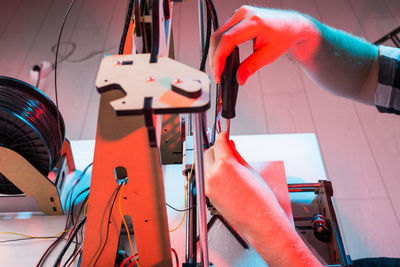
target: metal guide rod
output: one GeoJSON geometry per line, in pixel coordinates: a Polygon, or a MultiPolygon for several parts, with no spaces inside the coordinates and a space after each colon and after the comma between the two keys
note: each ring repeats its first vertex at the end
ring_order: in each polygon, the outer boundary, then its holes
{"type": "MultiPolygon", "coordinates": [[[[190,208],[187,212],[186,221],[186,238],[185,263],[197,263],[197,209],[192,207],[196,207],[195,180],[195,173],[193,169],[194,167],[194,156],[193,136],[186,136],[184,143],[183,150],[183,158],[184,170],[183,174],[186,176],[187,184],[187,189],[186,202],[190,208]]],[[[189,114],[185,115],[189,118],[189,114]]]]}
{"type": "MultiPolygon", "coordinates": [[[[206,51],[205,50],[206,39],[205,20],[205,0],[198,0],[199,24],[199,31],[200,51],[200,58],[202,58],[204,53],[208,52],[206,51]]],[[[204,114],[204,118],[205,122],[207,121],[207,117],[205,112],[204,114]]]]}
{"type": "MultiPolygon", "coordinates": [[[[196,193],[199,231],[200,252],[202,265],[208,267],[209,265],[207,235],[206,200],[204,183],[203,150],[202,124],[201,120],[202,113],[190,114],[189,126],[191,131],[188,133],[193,133],[193,137],[195,158],[195,173],[196,193]]],[[[199,35],[200,47],[200,57],[202,57],[205,52],[205,23],[204,8],[205,4],[204,0],[198,0],[199,35]]]]}
{"type": "Polygon", "coordinates": [[[230,134],[230,119],[227,119],[226,130],[228,140],[229,140],[230,134]]]}
{"type": "MultiPolygon", "coordinates": [[[[189,212],[192,210],[189,210],[188,215],[187,217],[186,215],[186,229],[185,248],[185,259],[186,263],[190,263],[191,261],[191,246],[190,242],[191,238],[191,228],[191,220],[189,212]]],[[[190,189],[191,187],[190,183],[188,181],[187,188],[187,195],[185,196],[187,200],[185,201],[188,203],[190,202],[191,194],[192,193],[190,189]]]]}
{"type": "Polygon", "coordinates": [[[196,192],[198,208],[199,218],[199,231],[200,253],[203,266],[209,267],[208,249],[207,240],[207,227],[206,206],[206,202],[204,180],[203,155],[203,145],[202,134],[201,113],[196,113],[193,115],[194,121],[194,131],[193,135],[194,139],[195,157],[195,170],[196,192]]]}
{"type": "MultiPolygon", "coordinates": [[[[196,197],[194,188],[195,184],[192,173],[192,177],[188,183],[187,198],[188,207],[192,207],[187,211],[186,222],[186,228],[187,226],[186,235],[186,263],[196,263],[197,261],[197,216],[196,208],[192,208],[196,206],[196,197]]],[[[187,176],[190,174],[187,172],[187,176]]]]}
{"type": "MultiPolygon", "coordinates": [[[[186,263],[197,263],[197,208],[192,208],[197,206],[196,200],[195,177],[195,172],[191,170],[194,166],[194,156],[193,136],[188,135],[188,130],[186,131],[186,138],[183,149],[184,149],[183,155],[184,173],[188,182],[187,189],[187,195],[186,195],[188,206],[191,207],[187,212],[186,221],[186,244],[185,257],[186,263]]],[[[192,117],[186,114],[188,120],[192,117]]],[[[187,122],[185,128],[189,129],[187,122]]]]}

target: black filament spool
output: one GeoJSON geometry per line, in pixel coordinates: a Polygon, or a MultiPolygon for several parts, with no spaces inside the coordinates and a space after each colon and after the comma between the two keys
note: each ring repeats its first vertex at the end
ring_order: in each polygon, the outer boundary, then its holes
{"type": "MultiPolygon", "coordinates": [[[[0,76],[0,145],[10,149],[20,154],[29,162],[41,173],[45,176],[54,168],[60,157],[65,136],[65,127],[63,119],[58,109],[55,105],[43,92],[29,84],[13,78],[0,76]]],[[[0,173],[0,194],[21,194],[22,192],[4,176],[0,173]]]]}

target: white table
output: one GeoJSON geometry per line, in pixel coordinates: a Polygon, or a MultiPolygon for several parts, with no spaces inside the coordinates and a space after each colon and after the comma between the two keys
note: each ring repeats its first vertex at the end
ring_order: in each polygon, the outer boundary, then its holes
{"type": "MultiPolygon", "coordinates": [[[[238,151],[248,162],[283,160],[287,177],[288,183],[306,183],[326,179],[326,175],[317,141],[314,134],[280,134],[278,135],[258,135],[232,136],[238,151]]],[[[216,223],[209,235],[210,259],[216,266],[267,266],[254,250],[243,251],[241,247],[221,223],[216,223]]],[[[38,236],[53,235],[63,230],[66,216],[44,216],[39,213],[25,212],[17,213],[0,213],[0,231],[15,232],[38,236]]],[[[53,240],[29,240],[0,244],[1,266],[35,266],[41,255],[53,240]]],[[[169,165],[163,167],[166,201],[177,208],[183,208],[185,179],[182,175],[182,165],[169,165]]],[[[72,141],[71,144],[77,170],[75,174],[69,176],[66,180],[70,182],[77,178],[82,171],[93,160],[94,146],[94,141],[72,141]]],[[[171,234],[171,246],[177,250],[181,263],[184,259],[185,235],[185,229],[184,226],[171,234]]],[[[167,208],[170,229],[175,227],[180,221],[183,214],[167,208]]],[[[89,170],[75,191],[74,196],[90,184],[91,169],[89,170]]],[[[61,246],[49,256],[46,266],[51,266],[57,256],[61,246]]],[[[18,237],[6,235],[0,235],[0,240],[19,238],[18,237]]],[[[64,193],[61,200],[65,199],[64,193]]]]}

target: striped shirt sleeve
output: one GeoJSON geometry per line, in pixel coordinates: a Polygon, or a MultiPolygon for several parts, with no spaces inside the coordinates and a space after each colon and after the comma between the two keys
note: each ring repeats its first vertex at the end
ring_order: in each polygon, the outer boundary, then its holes
{"type": "Polygon", "coordinates": [[[383,46],[379,46],[379,69],[378,84],[377,89],[375,95],[375,104],[378,110],[383,113],[392,113],[400,115],[400,49],[398,48],[383,46]]]}

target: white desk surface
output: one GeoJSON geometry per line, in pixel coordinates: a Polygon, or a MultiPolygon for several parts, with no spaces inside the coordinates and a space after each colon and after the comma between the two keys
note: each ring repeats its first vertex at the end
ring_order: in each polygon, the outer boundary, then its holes
{"type": "MultiPolygon", "coordinates": [[[[325,172],[315,134],[281,134],[279,135],[258,135],[232,136],[238,150],[245,159],[250,162],[278,160],[284,161],[288,182],[293,183],[313,182],[326,178],[325,172]]],[[[210,261],[219,266],[266,266],[262,259],[252,250],[243,251],[239,244],[232,237],[222,224],[216,223],[209,233],[210,261]]],[[[39,236],[53,235],[62,231],[64,227],[66,216],[44,216],[38,213],[24,212],[17,213],[0,213],[0,232],[15,232],[39,236]]],[[[1,266],[35,266],[39,258],[53,240],[28,240],[8,243],[0,243],[0,254],[2,258],[1,266]]],[[[166,196],[166,202],[178,208],[183,208],[185,178],[181,175],[182,165],[163,166],[166,196]]],[[[71,142],[77,171],[68,177],[68,181],[74,180],[93,159],[94,147],[94,141],[89,140],[71,142]]],[[[176,231],[171,233],[171,245],[177,250],[181,263],[184,257],[185,227],[183,226],[176,231]]],[[[180,221],[183,214],[167,208],[170,229],[174,228],[180,221]]],[[[89,170],[75,191],[74,196],[89,185],[91,170],[89,170]]],[[[61,246],[50,255],[44,266],[51,266],[57,256],[61,246]]],[[[0,235],[0,241],[19,237],[7,235],[0,235]]],[[[66,197],[63,193],[62,200],[66,197]]]]}

